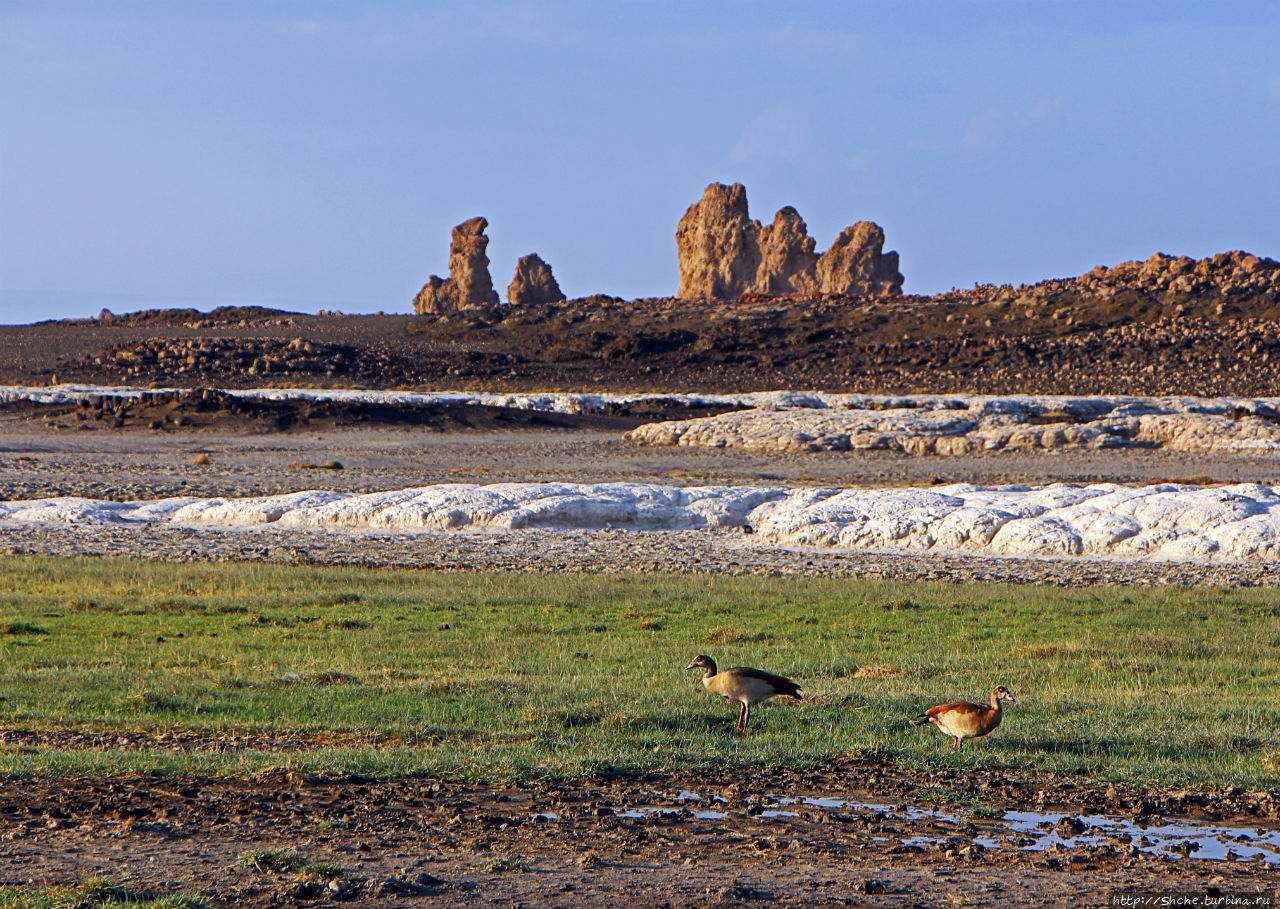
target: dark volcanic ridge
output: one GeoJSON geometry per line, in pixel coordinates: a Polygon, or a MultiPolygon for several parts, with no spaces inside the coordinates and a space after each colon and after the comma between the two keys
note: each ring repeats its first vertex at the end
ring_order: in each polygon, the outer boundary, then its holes
{"type": "Polygon", "coordinates": [[[541,304],[474,307],[440,315],[302,315],[249,306],[211,311],[165,310],[0,328],[0,382],[7,384],[97,383],[241,386],[290,386],[440,389],[727,392],[796,388],[865,392],[1273,395],[1280,389],[1280,262],[1232,251],[1200,260],[1161,256],[1028,286],[988,285],[931,296],[750,295],[722,302],[653,298],[625,302],[605,295],[541,304]]]}

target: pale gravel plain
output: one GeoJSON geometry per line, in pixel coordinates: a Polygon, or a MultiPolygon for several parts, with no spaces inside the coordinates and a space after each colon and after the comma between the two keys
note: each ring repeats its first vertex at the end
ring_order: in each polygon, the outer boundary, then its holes
{"type": "MultiPolygon", "coordinates": [[[[1008,483],[1185,480],[1280,483],[1280,459],[1219,457],[1159,451],[1003,452],[958,457],[910,456],[885,452],[825,452],[776,454],[702,449],[652,449],[622,441],[620,434],[582,431],[440,432],[419,429],[369,428],[274,434],[53,430],[15,427],[0,439],[0,497],[7,500],[66,495],[122,500],[149,499],[172,495],[231,496],[271,494],[317,488],[365,492],[447,482],[622,481],[685,485],[928,485],[941,482],[1008,483]],[[307,467],[337,460],[343,469],[307,467]]],[[[452,569],[497,569],[588,572],[630,570],[1039,582],[1073,586],[1100,583],[1249,585],[1275,583],[1280,572],[1260,566],[1170,562],[1146,564],[1081,559],[1059,560],[773,550],[759,550],[741,533],[694,531],[545,531],[355,535],[336,532],[257,530],[250,533],[166,528],[31,526],[0,531],[0,550],[15,553],[154,557],[174,560],[239,559],[452,569]]]]}

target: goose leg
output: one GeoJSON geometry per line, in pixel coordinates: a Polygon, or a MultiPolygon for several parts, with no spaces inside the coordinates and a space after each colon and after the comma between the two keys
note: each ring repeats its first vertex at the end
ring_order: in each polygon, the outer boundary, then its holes
{"type": "Polygon", "coordinates": [[[955,738],[955,750],[959,752],[963,750],[963,739],[957,735],[955,738]]]}
{"type": "Polygon", "coordinates": [[[736,730],[741,733],[745,731],[747,718],[748,718],[748,706],[743,702],[740,706],[740,710],[738,720],[736,726],[736,730]]]}
{"type": "Polygon", "coordinates": [[[751,713],[751,709],[749,704],[744,704],[744,715],[743,719],[742,732],[745,733],[749,724],[751,713]]]}

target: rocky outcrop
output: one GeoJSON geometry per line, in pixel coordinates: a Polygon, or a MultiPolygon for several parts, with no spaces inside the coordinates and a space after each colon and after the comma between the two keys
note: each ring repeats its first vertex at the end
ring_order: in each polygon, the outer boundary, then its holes
{"type": "Polygon", "coordinates": [[[760,223],[749,218],[745,187],[738,182],[730,186],[714,183],[707,186],[700,201],[689,207],[677,226],[676,236],[679,261],[680,282],[677,296],[689,299],[733,299],[754,285],[761,258],[759,239],[760,223]]]}
{"type": "Polygon", "coordinates": [[[1170,256],[1157,252],[1144,262],[1128,261],[1111,267],[1097,266],[1074,281],[1080,288],[1097,293],[1118,288],[1145,290],[1149,292],[1176,294],[1212,294],[1224,296],[1240,296],[1280,291],[1280,262],[1241,251],[1228,251],[1198,260],[1185,256],[1170,256]]]}
{"type": "Polygon", "coordinates": [[[883,253],[884,235],[882,228],[872,222],[860,221],[842,231],[829,249],[818,258],[815,268],[819,289],[822,293],[846,295],[885,296],[900,294],[904,280],[898,269],[900,260],[896,251],[883,253]]]}
{"type": "Polygon", "coordinates": [[[1007,301],[1019,304],[1050,304],[1090,299],[1098,301],[1145,300],[1160,303],[1212,300],[1221,304],[1245,301],[1263,303],[1280,301],[1280,262],[1241,251],[1225,251],[1199,260],[1184,256],[1171,256],[1157,252],[1144,261],[1126,261],[1110,267],[1100,265],[1077,277],[1045,280],[1031,285],[1003,285],[981,284],[971,289],[950,291],[935,298],[941,300],[959,299],[979,303],[1007,301]]]}
{"type": "Polygon", "coordinates": [[[486,254],[488,239],[484,232],[489,222],[483,217],[474,217],[453,228],[450,248],[448,280],[432,275],[414,300],[415,312],[419,314],[437,314],[455,311],[462,308],[498,305],[499,299],[493,287],[489,271],[489,260],[486,254]]]}
{"type": "Polygon", "coordinates": [[[680,280],[677,296],[684,299],[736,299],[747,293],[770,294],[826,294],[884,296],[901,293],[902,281],[896,252],[883,253],[884,233],[872,222],[859,222],[843,231],[829,250],[818,257],[804,221],[792,206],[782,208],[767,228],[749,217],[745,186],[714,183],[706,188],[700,201],[689,207],[679,222],[676,233],[680,280]]]}
{"type": "Polygon", "coordinates": [[[566,299],[555,278],[549,265],[535,253],[520,258],[517,262],[513,278],[507,289],[507,301],[513,305],[536,305],[559,302],[566,299]]]}
{"type": "Polygon", "coordinates": [[[786,206],[777,212],[771,225],[764,227],[759,234],[761,258],[751,292],[766,294],[811,293],[818,291],[819,285],[815,270],[819,258],[815,252],[815,240],[807,235],[807,226],[794,207],[786,206]]]}

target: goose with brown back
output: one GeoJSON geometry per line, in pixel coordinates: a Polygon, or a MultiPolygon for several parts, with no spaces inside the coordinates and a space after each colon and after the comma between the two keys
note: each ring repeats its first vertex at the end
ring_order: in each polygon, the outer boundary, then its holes
{"type": "Polygon", "coordinates": [[[1002,701],[1016,703],[1014,696],[1005,685],[999,685],[992,691],[990,706],[971,702],[956,702],[932,707],[911,721],[913,725],[920,726],[930,722],[954,739],[953,749],[962,750],[964,738],[985,736],[998,727],[1002,719],[1002,701]]]}
{"type": "Polygon", "coordinates": [[[802,700],[801,688],[790,679],[764,671],[746,667],[734,667],[718,671],[716,661],[704,654],[699,654],[685,669],[703,668],[704,672],[701,680],[705,688],[712,693],[741,704],[736,730],[745,734],[750,720],[752,705],[777,695],[787,696],[802,700]]]}

